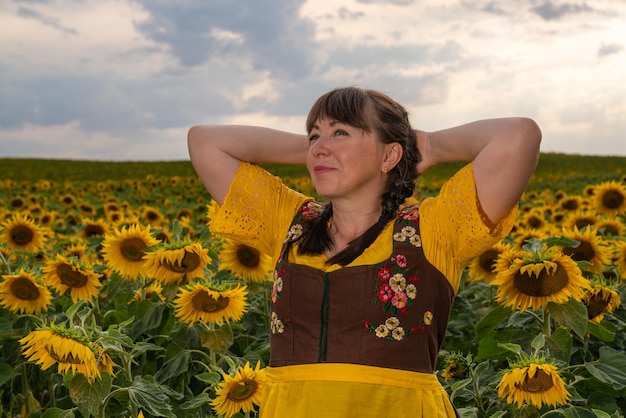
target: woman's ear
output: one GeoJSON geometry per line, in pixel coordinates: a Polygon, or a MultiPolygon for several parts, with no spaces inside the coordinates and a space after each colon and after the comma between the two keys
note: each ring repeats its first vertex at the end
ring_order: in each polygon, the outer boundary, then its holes
{"type": "Polygon", "coordinates": [[[386,172],[391,171],[395,166],[401,159],[403,155],[403,149],[400,143],[395,142],[390,144],[387,144],[386,149],[385,157],[383,161],[383,171],[386,172]]]}

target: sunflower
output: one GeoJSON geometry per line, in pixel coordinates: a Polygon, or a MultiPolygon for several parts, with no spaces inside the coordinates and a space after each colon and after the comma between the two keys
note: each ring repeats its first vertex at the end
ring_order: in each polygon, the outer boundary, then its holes
{"type": "Polygon", "coordinates": [[[595,225],[597,229],[599,234],[608,239],[615,237],[619,237],[625,235],[626,231],[626,225],[620,221],[617,217],[609,217],[600,219],[595,225]]]}
{"type": "Polygon", "coordinates": [[[162,296],[163,289],[161,285],[157,282],[153,282],[146,288],[141,288],[137,289],[133,300],[138,301],[142,299],[151,299],[152,295],[156,295],[159,299],[163,300],[163,294],[162,296]]]}
{"type": "Polygon", "coordinates": [[[588,311],[588,318],[591,322],[600,323],[604,317],[605,313],[612,313],[621,303],[619,294],[613,289],[611,287],[600,284],[596,284],[591,288],[586,290],[582,300],[588,311]]]}
{"type": "Polygon", "coordinates": [[[93,219],[82,219],[82,237],[86,239],[93,237],[102,237],[106,235],[109,231],[109,223],[101,219],[91,220],[93,219]]]}
{"type": "Polygon", "coordinates": [[[563,229],[563,236],[579,242],[578,246],[562,246],[561,250],[564,254],[570,256],[575,262],[585,261],[591,264],[587,269],[594,272],[602,272],[611,262],[611,247],[606,245],[602,241],[602,237],[597,233],[597,229],[593,227],[588,227],[581,230],[575,227],[571,229],[563,229]]]}
{"type": "Polygon", "coordinates": [[[580,301],[584,294],[584,289],[590,287],[589,281],[583,277],[581,271],[575,261],[554,247],[545,249],[538,241],[534,241],[532,251],[510,251],[499,260],[496,266],[496,277],[492,284],[498,286],[496,301],[512,309],[519,308],[521,312],[531,307],[536,310],[550,302],[565,303],[570,297],[580,301]]]}
{"type": "Polygon", "coordinates": [[[101,286],[99,279],[101,275],[92,271],[81,262],[73,258],[67,258],[57,253],[55,260],[49,260],[41,270],[46,274],[46,283],[53,288],[61,295],[70,290],[71,298],[73,302],[80,300],[89,300],[98,295],[98,290],[101,286]]]}
{"type": "Polygon", "coordinates": [[[145,205],[140,208],[140,217],[144,220],[149,224],[153,225],[160,226],[167,222],[167,220],[163,214],[160,210],[154,207],[147,205],[145,205]]]}
{"type": "Polygon", "coordinates": [[[496,276],[494,269],[498,259],[501,254],[510,248],[509,246],[501,241],[484,251],[472,260],[469,265],[467,280],[470,281],[483,281],[486,283],[491,283],[496,276]]]}
{"type": "Polygon", "coordinates": [[[7,243],[10,249],[27,251],[34,253],[38,252],[43,249],[46,242],[46,234],[45,230],[37,225],[30,217],[21,215],[20,213],[16,213],[0,226],[0,229],[5,229],[1,237],[2,241],[7,243]]]}
{"type": "Polygon", "coordinates": [[[568,213],[564,218],[562,222],[562,226],[569,229],[577,228],[581,230],[586,227],[592,227],[599,221],[599,216],[595,212],[587,210],[576,210],[568,213]]]}
{"type": "Polygon", "coordinates": [[[219,384],[216,390],[217,397],[210,402],[216,414],[225,416],[223,418],[230,418],[240,411],[248,414],[254,410],[255,406],[260,404],[265,377],[265,369],[260,369],[260,362],[257,362],[256,366],[253,370],[248,361],[244,367],[239,367],[234,378],[224,373],[223,376],[224,380],[219,384]]]}
{"type": "Polygon", "coordinates": [[[546,219],[542,210],[538,208],[532,208],[526,213],[522,216],[520,222],[521,226],[527,228],[535,230],[541,230],[545,228],[548,224],[546,219]]]}
{"type": "Polygon", "coordinates": [[[7,308],[15,313],[27,313],[25,314],[39,313],[45,311],[51,303],[52,297],[51,293],[48,288],[37,283],[34,276],[21,269],[18,275],[9,275],[3,276],[4,280],[0,284],[0,305],[7,308]]]}
{"type": "Polygon", "coordinates": [[[577,195],[571,196],[565,196],[559,200],[559,208],[567,212],[581,210],[584,206],[584,201],[582,197],[577,195]]]}
{"type": "Polygon", "coordinates": [[[442,371],[441,375],[445,380],[446,382],[454,379],[465,378],[469,375],[469,370],[472,364],[471,358],[471,354],[465,357],[460,353],[453,353],[445,357],[444,368],[442,371]]]}
{"type": "Polygon", "coordinates": [[[599,213],[611,216],[619,216],[626,213],[626,187],[616,181],[608,181],[598,185],[595,192],[593,200],[594,206],[599,213]]]}
{"type": "Polygon", "coordinates": [[[210,261],[209,252],[198,243],[176,242],[171,244],[166,244],[152,251],[147,252],[144,257],[148,271],[148,275],[155,278],[165,284],[180,282],[185,276],[187,279],[204,278],[204,269],[210,261]]]}
{"type": "Polygon", "coordinates": [[[100,367],[90,343],[79,331],[52,325],[32,331],[25,337],[20,340],[23,355],[30,361],[36,362],[44,371],[57,363],[59,373],[70,371],[82,374],[91,381],[100,377],[100,367]]]}
{"type": "Polygon", "coordinates": [[[626,279],[626,241],[620,241],[615,246],[615,250],[614,263],[617,270],[619,274],[622,279],[626,279]]]}
{"type": "Polygon", "coordinates": [[[551,235],[546,232],[541,230],[527,228],[520,228],[510,235],[514,240],[513,246],[518,249],[520,249],[532,239],[541,240],[551,235]]]}
{"type": "Polygon", "coordinates": [[[219,253],[218,257],[220,268],[230,272],[234,275],[249,283],[259,283],[271,280],[271,272],[272,268],[271,261],[271,257],[250,246],[231,240],[227,240],[219,253]]]}
{"type": "Polygon", "coordinates": [[[149,226],[142,229],[137,223],[119,230],[117,228],[113,234],[107,234],[104,239],[102,253],[104,259],[110,267],[121,275],[130,280],[134,280],[144,273],[146,268],[146,262],[143,258],[146,253],[144,249],[156,245],[160,242],[151,234],[149,226]]]}
{"type": "Polygon", "coordinates": [[[175,315],[180,321],[189,325],[199,321],[221,325],[225,322],[236,321],[240,320],[247,309],[247,287],[238,285],[231,287],[217,286],[213,287],[205,285],[201,283],[196,283],[182,288],[174,301],[175,315]]]}
{"type": "Polygon", "coordinates": [[[498,386],[498,397],[502,399],[506,397],[506,402],[510,404],[516,403],[519,409],[526,403],[541,408],[544,404],[556,407],[559,404],[565,404],[570,396],[556,366],[538,359],[534,359],[528,364],[523,363],[511,366],[503,376],[498,386]]]}

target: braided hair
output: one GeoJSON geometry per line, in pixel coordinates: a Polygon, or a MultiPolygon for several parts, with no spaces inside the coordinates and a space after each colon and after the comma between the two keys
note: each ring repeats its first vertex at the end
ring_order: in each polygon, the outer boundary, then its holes
{"type": "MultiPolygon", "coordinates": [[[[317,120],[327,118],[373,133],[384,143],[399,143],[403,150],[402,158],[388,174],[389,187],[382,197],[382,210],[378,221],[357,238],[350,242],[348,246],[328,260],[328,264],[348,265],[372,244],[390,221],[395,219],[398,208],[413,194],[417,177],[416,166],[421,159],[417,147],[415,133],[411,126],[405,108],[383,93],[375,90],[363,89],[356,87],[345,87],[332,90],[319,98],[315,103],[309,113],[306,123],[307,132],[311,132],[317,120]]],[[[299,254],[313,255],[322,253],[334,245],[326,227],[333,214],[332,203],[328,202],[319,217],[304,224],[304,232],[298,248],[299,254]]]]}

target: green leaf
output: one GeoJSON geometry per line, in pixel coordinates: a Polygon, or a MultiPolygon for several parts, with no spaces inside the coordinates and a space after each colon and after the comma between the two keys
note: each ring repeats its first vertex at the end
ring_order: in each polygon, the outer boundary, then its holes
{"type": "Polygon", "coordinates": [[[570,329],[582,340],[584,340],[588,324],[588,315],[586,306],[584,304],[573,299],[570,299],[566,304],[560,304],[549,302],[547,308],[556,322],[570,329]]]}
{"type": "Polygon", "coordinates": [[[180,407],[181,409],[186,410],[198,409],[208,404],[211,400],[211,399],[206,392],[200,394],[192,399],[188,401],[183,403],[180,407]]]}
{"type": "Polygon", "coordinates": [[[509,350],[499,345],[501,344],[509,342],[511,337],[516,331],[512,329],[504,329],[497,332],[493,332],[481,339],[480,338],[476,360],[481,361],[487,359],[498,360],[502,360],[506,359],[509,352],[509,350]]]}
{"type": "Polygon", "coordinates": [[[208,373],[203,373],[195,375],[194,377],[204,383],[210,386],[212,386],[216,385],[221,381],[222,377],[223,376],[219,373],[214,373],[206,372],[208,373]]]}
{"type": "Polygon", "coordinates": [[[76,374],[71,380],[69,387],[69,393],[72,400],[84,416],[88,416],[91,414],[98,416],[98,410],[109,391],[111,386],[110,376],[107,374],[103,374],[101,379],[97,379],[90,383],[88,379],[82,374],[76,374]]]}
{"type": "Polygon", "coordinates": [[[0,363],[0,386],[1,386],[5,383],[10,380],[13,374],[13,369],[9,364],[5,363],[0,363]]]}
{"type": "Polygon", "coordinates": [[[229,325],[225,325],[215,330],[203,330],[200,334],[202,345],[208,349],[219,354],[224,354],[232,345],[234,341],[233,331],[229,325]]]}
{"type": "Polygon", "coordinates": [[[557,328],[551,335],[546,337],[546,343],[545,347],[550,350],[552,356],[562,359],[568,363],[571,356],[572,345],[573,343],[573,339],[570,333],[566,329],[562,328],[557,328]]]}
{"type": "Polygon", "coordinates": [[[155,303],[150,300],[143,300],[139,302],[136,315],[136,320],[133,325],[131,332],[132,336],[135,338],[143,333],[147,332],[159,327],[162,322],[166,308],[165,304],[161,302],[155,303]]]}
{"type": "Polygon", "coordinates": [[[83,300],[79,300],[79,301],[70,306],[66,311],[66,316],[67,314],[68,319],[72,320],[74,316],[75,316],[79,309],[85,305],[85,301],[83,300]]]}
{"type": "Polygon", "coordinates": [[[183,350],[174,356],[166,360],[165,362],[155,375],[155,379],[160,382],[164,382],[169,379],[173,377],[177,376],[188,371],[189,362],[190,358],[190,354],[188,350],[183,350]]]}
{"type": "Polygon", "coordinates": [[[132,385],[127,388],[128,390],[129,398],[135,403],[137,407],[145,411],[149,414],[154,416],[165,417],[173,416],[172,412],[172,408],[169,402],[169,398],[165,395],[163,387],[144,378],[136,375],[132,385]]]}
{"type": "Polygon", "coordinates": [[[600,354],[598,362],[588,362],[584,364],[585,368],[596,378],[602,382],[612,385],[615,390],[620,390],[626,387],[626,354],[607,346],[601,346],[599,352],[600,354]]]}
{"type": "Polygon", "coordinates": [[[546,341],[543,333],[541,332],[533,339],[531,343],[531,347],[536,351],[537,351],[544,347],[546,341]]]}
{"type": "Polygon", "coordinates": [[[588,326],[588,330],[590,334],[604,342],[610,342],[614,341],[615,336],[616,332],[616,325],[608,321],[604,321],[599,324],[589,322],[588,326]]]}
{"type": "Polygon", "coordinates": [[[511,309],[498,304],[496,307],[489,312],[477,323],[475,328],[478,339],[484,338],[487,334],[496,329],[503,320],[512,313],[511,309]]]}

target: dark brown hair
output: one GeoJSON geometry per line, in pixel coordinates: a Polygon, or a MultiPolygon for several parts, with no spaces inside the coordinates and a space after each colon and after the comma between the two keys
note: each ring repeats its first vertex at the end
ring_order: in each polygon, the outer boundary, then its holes
{"type": "MultiPolygon", "coordinates": [[[[402,146],[403,152],[402,158],[389,173],[389,187],[382,197],[382,211],[379,220],[360,236],[354,240],[343,250],[328,260],[329,264],[347,265],[359,256],[365,249],[371,245],[389,222],[395,218],[397,210],[402,203],[414,193],[416,176],[416,166],[420,159],[415,135],[408,118],[408,114],[404,107],[382,92],[354,87],[345,87],[332,90],[319,98],[312,107],[306,121],[307,132],[311,132],[315,123],[319,120],[326,118],[374,133],[380,141],[387,144],[398,143],[402,146]]],[[[332,216],[332,203],[327,203],[320,217],[304,225],[305,229],[298,251],[301,254],[320,254],[334,245],[328,233],[327,224],[332,216]]]]}

